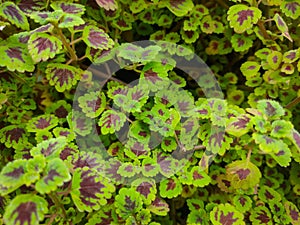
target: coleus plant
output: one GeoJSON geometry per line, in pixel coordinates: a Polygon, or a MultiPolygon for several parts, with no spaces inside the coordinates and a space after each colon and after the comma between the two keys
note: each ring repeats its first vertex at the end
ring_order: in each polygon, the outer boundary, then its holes
{"type": "Polygon", "coordinates": [[[245,0],[217,1],[167,0],[163,1],[87,0],[65,1],[17,0],[0,2],[0,185],[0,224],[86,224],[90,225],[103,224],[212,224],[216,225],[265,224],[299,224],[300,166],[299,102],[300,40],[300,3],[295,0],[245,0]],[[186,72],[181,69],[182,65],[193,65],[195,53],[213,70],[216,80],[204,71],[199,77],[193,70],[186,72]],[[140,45],[133,41],[152,40],[156,44],[140,45]],[[183,59],[183,64],[174,59],[183,59]]]}

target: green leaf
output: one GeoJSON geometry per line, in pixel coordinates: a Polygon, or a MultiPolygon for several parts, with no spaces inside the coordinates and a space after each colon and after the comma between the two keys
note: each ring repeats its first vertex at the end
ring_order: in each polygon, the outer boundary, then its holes
{"type": "Polygon", "coordinates": [[[254,61],[248,61],[242,64],[240,69],[244,76],[248,77],[246,78],[251,77],[256,76],[256,75],[260,69],[261,67],[261,66],[258,62],[254,61]]]}
{"type": "Polygon", "coordinates": [[[250,217],[250,221],[254,224],[260,224],[271,225],[273,224],[272,215],[267,207],[263,206],[256,206],[251,212],[250,217]]]}
{"type": "Polygon", "coordinates": [[[142,209],[142,205],[143,203],[142,198],[140,193],[135,190],[131,188],[121,188],[118,194],[115,198],[115,202],[114,204],[116,208],[117,213],[121,218],[126,219],[130,216],[134,215],[142,209]]]}
{"type": "Polygon", "coordinates": [[[273,122],[272,122],[271,126],[272,126],[271,136],[275,137],[276,138],[283,138],[288,137],[293,128],[293,124],[291,122],[284,120],[277,120],[273,122]]]}
{"type": "Polygon", "coordinates": [[[287,214],[290,219],[290,222],[294,225],[296,225],[300,223],[300,215],[299,210],[296,205],[289,201],[286,201],[284,204],[285,209],[287,214]]]}
{"type": "Polygon", "coordinates": [[[196,225],[196,224],[207,225],[209,224],[209,220],[208,215],[204,209],[197,209],[199,210],[194,210],[189,213],[188,216],[187,220],[187,224],[196,225]]]}
{"type": "Polygon", "coordinates": [[[267,58],[267,62],[269,67],[274,70],[278,69],[278,68],[280,65],[282,61],[282,53],[278,51],[273,51],[269,54],[268,54],[267,58]]]}
{"type": "Polygon", "coordinates": [[[46,76],[49,81],[50,85],[55,86],[56,90],[59,92],[64,92],[65,90],[69,90],[76,84],[79,79],[80,81],[82,71],[79,69],[69,65],[66,65],[58,63],[49,63],[45,72],[46,76]]]}
{"type": "Polygon", "coordinates": [[[53,115],[47,114],[36,117],[35,117],[28,121],[26,128],[28,132],[37,132],[46,130],[50,130],[58,125],[58,121],[59,121],[57,117],[53,115]]]}
{"type": "Polygon", "coordinates": [[[85,6],[80,4],[71,3],[62,1],[57,1],[59,2],[54,2],[50,5],[52,9],[57,10],[61,10],[66,13],[71,14],[80,15],[84,14],[85,10],[85,6]]]}
{"type": "Polygon", "coordinates": [[[198,187],[203,187],[208,185],[209,183],[210,185],[211,180],[210,176],[206,175],[208,174],[198,166],[194,166],[188,174],[191,178],[192,182],[193,183],[189,184],[198,187]]]}
{"type": "Polygon", "coordinates": [[[23,12],[21,11],[19,7],[12,2],[5,2],[0,5],[0,16],[7,20],[18,27],[24,30],[29,30],[29,24],[27,18],[23,12]]]}
{"type": "Polygon", "coordinates": [[[87,26],[85,26],[85,27],[82,34],[83,41],[87,44],[87,46],[91,47],[95,49],[107,50],[113,47],[114,43],[113,41],[108,35],[105,31],[95,26],[91,25],[87,26]]]}
{"type": "Polygon", "coordinates": [[[257,166],[252,163],[252,162],[245,160],[238,160],[231,163],[226,166],[226,177],[231,181],[231,185],[236,189],[240,188],[246,190],[250,188],[254,187],[258,184],[259,184],[260,179],[262,176],[260,171],[257,166]]]}
{"type": "Polygon", "coordinates": [[[166,179],[162,180],[160,183],[159,189],[160,193],[160,196],[164,198],[174,198],[181,194],[182,190],[182,186],[180,182],[177,178],[173,176],[173,177],[166,179]]]}
{"type": "Polygon", "coordinates": [[[178,1],[174,0],[168,0],[167,3],[167,8],[174,14],[178,17],[180,17],[185,16],[192,8],[193,10],[194,5],[192,0],[182,0],[178,1]]]}
{"type": "Polygon", "coordinates": [[[152,205],[147,206],[147,210],[148,209],[153,213],[160,216],[167,216],[168,212],[170,211],[169,206],[166,202],[166,201],[156,196],[155,200],[150,204],[152,205]]]}
{"type": "Polygon", "coordinates": [[[154,180],[150,178],[140,178],[135,180],[134,180],[131,185],[136,191],[140,193],[143,200],[146,205],[149,205],[155,200],[156,196],[156,192],[157,192],[155,180],[154,180]]]}
{"type": "Polygon", "coordinates": [[[129,162],[124,162],[126,163],[121,163],[123,164],[119,167],[117,172],[123,177],[132,177],[138,173],[137,167],[133,164],[129,162]]]}
{"type": "Polygon", "coordinates": [[[92,120],[91,120],[87,117],[81,112],[75,111],[72,113],[68,114],[67,120],[71,130],[78,134],[82,136],[86,136],[86,135],[90,134],[90,133],[92,129],[92,120]]]}
{"type": "Polygon", "coordinates": [[[259,198],[263,201],[268,203],[271,202],[280,202],[281,200],[281,195],[276,191],[274,189],[267,186],[263,186],[261,187],[260,188],[258,194],[259,198]]]}
{"type": "Polygon", "coordinates": [[[235,207],[228,203],[224,204],[220,204],[214,207],[212,211],[210,213],[210,219],[213,225],[223,225],[227,224],[234,225],[245,225],[245,222],[243,221],[244,217],[244,215],[238,211],[235,207]]]}
{"type": "Polygon", "coordinates": [[[28,43],[28,49],[31,56],[35,62],[46,61],[50,58],[54,58],[57,53],[59,53],[62,48],[62,42],[57,38],[48,34],[36,32],[30,36],[28,43]]]}
{"type": "Polygon", "coordinates": [[[48,161],[47,164],[45,171],[46,174],[36,183],[35,188],[38,192],[42,194],[49,193],[56,190],[59,186],[63,185],[63,183],[69,181],[71,178],[68,169],[65,164],[62,160],[58,158],[55,158],[48,161]]]}
{"type": "Polygon", "coordinates": [[[278,119],[283,116],[285,112],[284,111],[283,107],[277,102],[272,100],[268,100],[267,99],[263,100],[259,100],[257,103],[257,109],[264,115],[268,117],[266,118],[273,119],[278,119]]]}
{"type": "Polygon", "coordinates": [[[111,198],[111,193],[115,191],[115,187],[109,182],[107,178],[102,177],[99,173],[94,170],[92,170],[87,167],[77,168],[74,172],[72,180],[71,196],[74,203],[80,212],[86,211],[90,212],[93,210],[99,210],[101,206],[107,205],[107,199],[111,198]]]}
{"type": "Polygon", "coordinates": [[[232,27],[236,33],[242,33],[247,30],[252,28],[253,24],[256,24],[261,17],[262,15],[261,11],[258,8],[254,7],[249,7],[245,5],[241,4],[237,4],[230,7],[227,13],[228,15],[227,19],[228,19],[231,28],[232,27]]]}
{"type": "Polygon", "coordinates": [[[276,13],[273,18],[277,26],[277,27],[284,37],[286,37],[289,41],[293,42],[293,41],[289,33],[288,27],[282,17],[277,13],[276,13]]]}
{"type": "Polygon", "coordinates": [[[96,0],[96,3],[101,7],[108,11],[116,11],[114,10],[118,9],[118,5],[116,0],[96,0]]]}
{"type": "Polygon", "coordinates": [[[48,213],[48,205],[47,201],[43,198],[36,195],[30,194],[22,194],[17,196],[11,201],[7,207],[3,217],[5,222],[5,224],[9,225],[24,224],[32,225],[36,225],[40,224],[40,221],[43,221],[44,217],[45,214],[48,213]]]}
{"type": "Polygon", "coordinates": [[[66,144],[67,144],[66,139],[65,137],[60,137],[56,138],[52,138],[48,140],[46,140],[40,143],[35,147],[30,150],[31,155],[34,156],[42,155],[49,159],[51,159],[59,157],[60,154],[66,144]]]}
{"type": "Polygon", "coordinates": [[[20,146],[22,146],[28,142],[28,139],[27,134],[25,128],[21,125],[8,125],[0,130],[0,142],[6,144],[4,145],[8,148],[14,147],[12,148],[17,148],[20,146]]]}
{"type": "Polygon", "coordinates": [[[78,26],[84,24],[85,24],[85,22],[80,16],[71,14],[66,14],[68,15],[64,15],[60,22],[58,26],[60,28],[73,28],[74,26],[78,26]]]}
{"type": "Polygon", "coordinates": [[[235,195],[233,198],[233,203],[234,205],[240,212],[244,213],[248,211],[252,208],[252,201],[250,197],[246,195],[235,195]]]}
{"type": "Polygon", "coordinates": [[[126,115],[122,112],[118,112],[114,110],[106,110],[101,116],[98,123],[101,128],[101,133],[105,135],[110,133],[112,134],[121,129],[124,124],[126,120],[126,115]]]}
{"type": "Polygon", "coordinates": [[[299,49],[295,50],[291,50],[287,51],[284,53],[282,61],[285,63],[292,63],[299,59],[300,53],[299,49]]]}
{"type": "Polygon", "coordinates": [[[234,34],[231,38],[231,42],[233,49],[237,52],[241,52],[246,51],[251,48],[253,44],[253,39],[252,41],[251,37],[240,34],[234,34]]]}
{"type": "Polygon", "coordinates": [[[106,100],[105,96],[103,92],[99,93],[100,92],[91,92],[83,95],[78,98],[79,105],[80,107],[87,117],[92,118],[98,117],[104,110],[106,106],[106,100]]]}
{"type": "Polygon", "coordinates": [[[250,130],[251,126],[250,120],[251,118],[249,114],[242,114],[237,117],[233,117],[229,119],[229,123],[226,127],[226,132],[237,137],[239,137],[245,134],[250,130]]]}
{"type": "Polygon", "coordinates": [[[5,67],[9,70],[11,71],[15,71],[16,70],[20,72],[28,71],[29,72],[33,72],[35,68],[34,63],[27,49],[27,45],[21,43],[5,40],[7,41],[0,41],[0,66],[5,67]]]}
{"type": "Polygon", "coordinates": [[[297,1],[283,1],[283,4],[280,5],[280,8],[285,15],[292,18],[293,19],[297,19],[300,15],[300,3],[297,1]]]}

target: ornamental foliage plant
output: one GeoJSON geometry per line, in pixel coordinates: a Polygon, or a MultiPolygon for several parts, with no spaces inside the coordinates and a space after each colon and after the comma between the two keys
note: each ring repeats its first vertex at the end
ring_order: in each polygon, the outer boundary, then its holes
{"type": "Polygon", "coordinates": [[[58,224],[81,225],[135,225],[183,224],[192,225],[253,225],[300,225],[300,115],[300,4],[298,0],[123,0],[73,0],[68,1],[42,0],[0,1],[0,224],[15,225],[58,224]]]}

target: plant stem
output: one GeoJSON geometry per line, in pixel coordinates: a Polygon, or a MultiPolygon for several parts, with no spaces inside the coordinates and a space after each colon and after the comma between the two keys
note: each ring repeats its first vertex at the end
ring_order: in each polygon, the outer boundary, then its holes
{"type": "Polygon", "coordinates": [[[296,105],[300,102],[300,96],[299,96],[285,106],[285,108],[289,109],[296,105]]]}
{"type": "Polygon", "coordinates": [[[257,24],[259,28],[262,33],[263,37],[266,39],[271,39],[271,38],[267,32],[266,27],[265,29],[264,22],[262,20],[258,20],[257,24]]]}
{"type": "Polygon", "coordinates": [[[59,28],[57,24],[53,24],[55,28],[58,33],[58,35],[60,38],[60,39],[70,55],[71,59],[70,59],[71,61],[69,62],[76,61],[78,60],[78,58],[75,52],[68,41],[67,40],[61,29],[59,28]]]}
{"type": "Polygon", "coordinates": [[[171,203],[170,208],[171,218],[173,222],[173,225],[176,225],[176,212],[175,208],[174,199],[171,199],[171,203]]]}
{"type": "MultiPolygon", "coordinates": [[[[82,39],[82,37],[79,38],[74,40],[73,39],[70,43],[70,45],[75,46],[73,45],[81,41],[82,39]]],[[[74,47],[73,48],[74,50],[74,47]]]]}
{"type": "Polygon", "coordinates": [[[204,145],[198,145],[194,147],[194,150],[202,150],[206,148],[204,145]]]}
{"type": "Polygon", "coordinates": [[[67,217],[67,215],[64,207],[59,200],[56,195],[56,193],[50,193],[49,195],[51,199],[52,199],[56,206],[56,207],[61,208],[63,216],[64,219],[68,218],[67,217]]]}

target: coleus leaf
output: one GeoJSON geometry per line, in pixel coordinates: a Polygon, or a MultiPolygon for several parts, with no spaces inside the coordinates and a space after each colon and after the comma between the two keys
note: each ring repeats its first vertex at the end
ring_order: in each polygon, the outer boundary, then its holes
{"type": "Polygon", "coordinates": [[[268,208],[264,206],[256,206],[251,212],[251,214],[249,218],[252,223],[257,224],[262,224],[271,225],[273,224],[272,220],[272,216],[268,208]]]}
{"type": "Polygon", "coordinates": [[[55,158],[48,161],[47,164],[45,171],[46,174],[41,179],[36,182],[35,188],[40,194],[49,193],[56,190],[58,186],[60,186],[64,184],[62,183],[69,181],[71,178],[69,171],[65,164],[62,160],[58,158],[55,158]]]}
{"type": "Polygon", "coordinates": [[[57,10],[61,10],[66,13],[71,14],[75,14],[80,15],[84,14],[85,10],[85,7],[83,5],[79,4],[72,3],[60,1],[56,2],[54,2],[50,5],[52,9],[57,10]]]}
{"type": "Polygon", "coordinates": [[[45,214],[48,213],[48,205],[47,201],[43,198],[39,196],[31,194],[20,194],[22,195],[17,195],[9,204],[7,207],[3,217],[5,222],[5,224],[10,225],[18,224],[23,225],[27,224],[28,225],[36,225],[40,224],[40,221],[43,221],[44,217],[45,214]]]}
{"type": "Polygon", "coordinates": [[[232,205],[228,203],[224,203],[226,204],[220,204],[214,207],[212,211],[210,213],[210,219],[213,225],[245,225],[245,222],[243,221],[244,217],[244,215],[240,212],[232,205]]]}
{"type": "Polygon", "coordinates": [[[272,122],[271,126],[272,126],[271,136],[278,138],[281,138],[288,137],[290,133],[293,128],[293,124],[291,122],[284,120],[277,120],[273,122],[272,122]]]}
{"type": "Polygon", "coordinates": [[[259,183],[261,176],[262,176],[260,171],[257,166],[252,163],[252,162],[245,160],[238,160],[231,163],[226,166],[226,177],[231,181],[231,185],[236,189],[240,188],[245,190],[255,186],[259,183]]]}
{"type": "Polygon", "coordinates": [[[146,177],[152,177],[156,176],[159,172],[159,167],[154,159],[149,157],[147,157],[143,159],[142,164],[141,170],[142,174],[146,177]]]}
{"type": "Polygon", "coordinates": [[[73,176],[72,181],[71,196],[74,203],[80,212],[85,211],[90,212],[93,210],[98,210],[102,206],[106,204],[108,199],[111,197],[111,193],[115,191],[115,187],[109,181],[94,170],[88,168],[87,166],[83,168],[79,168],[75,170],[73,176]]]}
{"type": "Polygon", "coordinates": [[[97,4],[101,7],[108,11],[116,11],[114,10],[118,9],[118,5],[116,0],[96,0],[97,4]]]}
{"type": "Polygon", "coordinates": [[[193,210],[188,214],[187,223],[188,224],[200,224],[207,225],[209,224],[209,220],[208,216],[206,212],[203,208],[197,210],[193,210]]]}
{"type": "Polygon", "coordinates": [[[36,32],[31,35],[28,42],[28,49],[31,56],[35,62],[46,61],[50,58],[54,58],[57,53],[62,49],[62,42],[57,38],[48,34],[36,32]]]}
{"type": "Polygon", "coordinates": [[[29,30],[29,24],[27,18],[23,12],[21,11],[19,7],[12,2],[4,2],[6,3],[2,3],[0,7],[0,16],[6,19],[13,24],[20,28],[24,30],[29,30]]]}
{"type": "Polygon", "coordinates": [[[172,198],[176,197],[181,194],[182,190],[182,185],[180,181],[179,181],[177,177],[173,176],[173,177],[168,178],[161,181],[159,186],[160,196],[164,198],[172,198]]]}
{"type": "Polygon", "coordinates": [[[53,115],[49,114],[45,114],[47,115],[40,115],[42,116],[35,117],[28,121],[26,128],[28,132],[37,132],[47,130],[49,130],[57,126],[59,121],[57,117],[53,115]]]}
{"type": "Polygon", "coordinates": [[[93,118],[97,117],[104,111],[106,104],[106,100],[105,96],[103,92],[99,93],[100,92],[91,92],[83,95],[78,98],[79,105],[80,107],[87,117],[93,118]]]}
{"type": "Polygon", "coordinates": [[[250,210],[252,206],[252,201],[250,197],[246,195],[235,195],[233,198],[233,203],[238,210],[243,213],[245,213],[245,212],[250,210]]]}
{"type": "Polygon", "coordinates": [[[82,113],[77,111],[71,112],[73,113],[68,114],[67,120],[71,130],[78,134],[82,136],[86,136],[86,135],[90,134],[90,133],[92,129],[92,121],[85,116],[86,115],[82,113]]]}
{"type": "Polygon", "coordinates": [[[39,0],[21,0],[18,4],[18,6],[22,11],[26,13],[30,13],[34,11],[41,11],[45,4],[46,3],[39,0]]]}
{"type": "Polygon", "coordinates": [[[77,26],[85,24],[85,22],[80,16],[71,14],[67,14],[63,16],[58,26],[60,28],[74,28],[72,27],[77,26]]]}
{"type": "Polygon", "coordinates": [[[253,41],[251,37],[243,35],[244,34],[233,34],[231,38],[231,42],[233,49],[237,52],[241,52],[246,51],[250,48],[252,47],[253,41]]]}
{"type": "Polygon", "coordinates": [[[280,68],[281,72],[282,72],[286,74],[293,74],[295,69],[293,65],[294,64],[289,63],[285,63],[281,66],[281,70],[280,68]]]}
{"type": "Polygon", "coordinates": [[[178,1],[174,0],[168,0],[166,5],[169,10],[174,14],[179,17],[185,16],[192,8],[193,10],[194,5],[192,0],[182,0],[178,1]]]}
{"type": "Polygon", "coordinates": [[[118,194],[115,198],[115,202],[114,204],[116,208],[116,211],[119,216],[124,219],[127,219],[129,216],[134,215],[142,209],[143,202],[142,199],[141,194],[132,188],[121,188],[118,194]]]}
{"type": "Polygon", "coordinates": [[[50,12],[46,11],[38,12],[35,11],[29,14],[30,18],[31,18],[37,23],[41,24],[45,24],[49,22],[52,23],[59,23],[59,20],[66,14],[61,10],[55,10],[57,11],[50,12]]]}
{"type": "Polygon", "coordinates": [[[293,143],[296,147],[299,153],[300,149],[300,136],[299,132],[295,129],[293,129],[290,131],[289,138],[293,143]]]}
{"type": "Polygon", "coordinates": [[[132,187],[138,192],[139,192],[143,200],[146,205],[150,205],[152,201],[154,201],[156,197],[156,192],[157,192],[155,180],[154,180],[150,178],[141,178],[134,180],[132,183],[132,187]]]}
{"type": "Polygon", "coordinates": [[[109,206],[104,207],[100,210],[99,210],[90,217],[87,224],[85,225],[105,225],[110,224],[114,222],[114,218],[113,217],[115,216],[112,209],[111,205],[107,205],[109,206]]]}
{"type": "Polygon", "coordinates": [[[59,137],[57,138],[52,138],[48,140],[46,140],[40,143],[35,147],[30,150],[30,154],[33,156],[43,155],[44,156],[49,159],[55,158],[59,157],[60,154],[66,144],[67,144],[66,139],[65,137],[59,137]]]}
{"type": "Polygon", "coordinates": [[[147,206],[147,210],[148,209],[153,213],[160,216],[166,216],[170,210],[169,206],[166,202],[166,201],[158,197],[156,197],[154,201],[152,201],[151,205],[147,206]]]}
{"type": "Polygon", "coordinates": [[[58,63],[49,63],[45,72],[46,76],[49,81],[50,85],[55,86],[56,90],[59,92],[64,92],[65,90],[69,90],[76,84],[79,79],[80,81],[82,71],[79,69],[69,65],[66,65],[58,63]]]}
{"type": "Polygon", "coordinates": [[[165,154],[161,152],[159,152],[156,157],[156,162],[159,167],[159,170],[162,175],[166,177],[170,177],[171,176],[175,173],[177,168],[176,167],[175,162],[176,162],[174,158],[167,154],[165,154]]]}
{"type": "Polygon", "coordinates": [[[284,53],[282,61],[285,63],[292,63],[299,59],[300,53],[299,49],[295,50],[291,50],[287,51],[284,53]]]}
{"type": "Polygon", "coordinates": [[[130,126],[128,134],[128,136],[132,137],[138,140],[143,143],[148,143],[150,139],[150,131],[147,125],[143,123],[140,121],[134,121],[130,126]]]}
{"type": "Polygon", "coordinates": [[[126,144],[127,149],[126,147],[124,150],[125,153],[129,158],[134,159],[139,158],[139,159],[147,157],[150,153],[150,149],[147,143],[145,144],[137,140],[133,139],[129,139],[126,144]]]}
{"type": "Polygon", "coordinates": [[[195,166],[188,172],[188,176],[190,176],[192,181],[191,185],[198,187],[203,187],[208,185],[211,181],[211,180],[210,176],[206,175],[208,174],[198,166],[195,166]]]}
{"type": "Polygon", "coordinates": [[[261,67],[261,66],[258,62],[252,61],[248,61],[242,64],[240,69],[244,76],[248,77],[246,78],[251,77],[256,76],[256,75],[260,69],[261,67]]]}
{"type": "Polygon", "coordinates": [[[276,191],[274,189],[267,186],[261,186],[259,190],[258,195],[261,200],[265,202],[280,202],[281,200],[281,195],[276,191]]]}
{"type": "Polygon", "coordinates": [[[284,37],[286,37],[289,41],[293,42],[293,41],[289,33],[288,27],[282,17],[277,13],[276,13],[273,18],[277,26],[277,27],[284,37]]]}
{"type": "Polygon", "coordinates": [[[89,25],[85,27],[82,34],[83,41],[87,44],[87,46],[91,47],[95,49],[107,50],[113,47],[114,43],[113,41],[108,35],[105,31],[97,27],[92,25],[89,25]]]}
{"type": "Polygon", "coordinates": [[[233,28],[236,33],[242,33],[247,30],[251,28],[254,24],[256,24],[261,17],[262,15],[261,11],[258,8],[254,7],[249,7],[245,5],[241,4],[237,4],[232,6],[231,6],[228,11],[228,16],[227,18],[231,27],[233,28]]]}
{"type": "Polygon", "coordinates": [[[126,163],[122,163],[120,167],[119,167],[117,172],[119,172],[117,173],[124,177],[132,177],[139,172],[137,169],[137,168],[133,163],[129,162],[124,162],[126,163]]]}
{"type": "Polygon", "coordinates": [[[239,137],[245,134],[249,131],[251,127],[250,118],[251,118],[249,114],[242,114],[237,117],[234,117],[230,118],[229,123],[226,127],[226,132],[237,137],[239,137]]]}
{"type": "Polygon", "coordinates": [[[8,148],[12,147],[16,148],[25,144],[28,140],[26,131],[24,127],[19,125],[20,126],[12,125],[8,125],[0,130],[0,142],[6,144],[4,145],[8,148]]]}
{"type": "Polygon", "coordinates": [[[282,106],[277,102],[272,100],[259,100],[257,103],[257,109],[268,118],[271,119],[278,119],[284,115],[284,110],[282,106]]]}
{"type": "Polygon", "coordinates": [[[282,61],[282,53],[278,51],[272,51],[267,57],[267,62],[269,67],[274,70],[278,69],[278,68],[280,65],[282,61]]]}
{"type": "Polygon", "coordinates": [[[297,1],[283,1],[283,2],[280,6],[280,8],[285,15],[292,18],[293,19],[297,19],[300,15],[300,3],[297,1]]]}
{"type": "Polygon", "coordinates": [[[22,43],[18,43],[10,41],[1,41],[0,44],[0,66],[6,67],[8,70],[13,71],[18,70],[16,71],[22,72],[26,71],[31,72],[34,70],[34,63],[30,55],[27,50],[27,45],[26,45],[22,43]]]}
{"type": "Polygon", "coordinates": [[[284,204],[285,209],[287,214],[290,219],[290,222],[294,225],[295,225],[299,224],[300,220],[300,214],[299,210],[296,205],[289,201],[286,201],[284,204]]]}
{"type": "Polygon", "coordinates": [[[39,170],[43,169],[45,165],[45,161],[43,157],[38,157],[29,161],[28,161],[24,159],[18,159],[11,162],[7,164],[6,165],[1,171],[0,176],[0,185],[1,187],[5,187],[5,189],[0,191],[0,195],[5,195],[15,190],[25,184],[28,186],[39,178],[39,170]],[[35,164],[34,168],[32,169],[30,165],[35,164]],[[36,164],[36,163],[36,159],[38,159],[40,163],[36,164]],[[40,166],[41,168],[38,167],[40,166]]]}
{"type": "Polygon", "coordinates": [[[126,115],[122,112],[118,112],[114,110],[106,110],[101,116],[98,123],[101,128],[101,133],[105,135],[110,133],[112,134],[115,132],[120,130],[124,124],[126,120],[126,115]]]}

